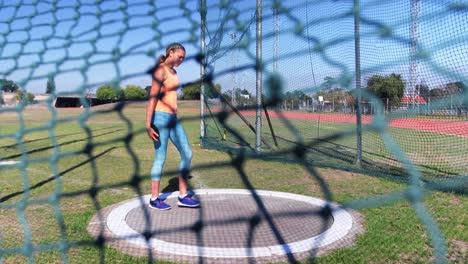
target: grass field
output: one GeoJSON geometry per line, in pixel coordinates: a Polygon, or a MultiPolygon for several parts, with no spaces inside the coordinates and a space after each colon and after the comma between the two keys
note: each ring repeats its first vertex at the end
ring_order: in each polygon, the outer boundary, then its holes
{"type": "MultiPolygon", "coordinates": [[[[96,263],[103,259],[106,263],[146,263],[147,259],[128,256],[112,248],[100,249],[86,229],[88,221],[100,209],[127,199],[150,193],[149,171],[153,160],[153,147],[144,130],[145,110],[143,104],[129,104],[120,111],[112,111],[107,107],[98,107],[89,112],[85,110],[58,110],[53,114],[47,109],[27,109],[20,113],[12,112],[0,112],[0,153],[2,161],[19,161],[16,165],[4,165],[0,167],[0,251],[2,263],[25,263],[28,259],[27,254],[38,263],[62,263],[61,258],[67,258],[70,263],[96,263]],[[68,241],[69,251],[63,257],[58,249],[63,241],[68,241]]],[[[397,194],[409,187],[403,183],[360,173],[272,160],[251,158],[246,160],[242,167],[251,185],[256,189],[282,191],[323,198],[325,194],[323,188],[310,171],[316,172],[326,183],[326,187],[335,202],[352,205],[363,201],[365,206],[358,211],[364,216],[365,232],[359,236],[353,247],[338,250],[314,260],[318,263],[427,263],[435,258],[430,236],[414,209],[415,205],[406,200],[399,200],[397,194]]],[[[199,148],[199,124],[198,113],[184,110],[185,106],[182,102],[180,114],[194,151],[192,178],[189,182],[193,188],[246,188],[236,168],[231,165],[232,158],[229,153],[199,148]]],[[[466,195],[444,192],[426,192],[420,205],[424,205],[442,232],[448,251],[447,259],[452,263],[462,263],[467,260],[468,234],[466,228],[468,221],[467,209],[468,199],[466,195]]],[[[318,146],[314,157],[339,160],[340,155],[355,147],[354,142],[344,138],[318,146]]],[[[163,192],[176,190],[176,174],[179,156],[171,144],[161,185],[163,192]]],[[[365,149],[365,157],[371,164],[376,162],[372,157],[386,154],[380,149],[372,148],[380,139],[376,136],[370,141],[365,141],[370,147],[365,149]]],[[[390,133],[401,135],[400,140],[405,140],[404,149],[410,153],[415,147],[408,136],[407,131],[396,129],[390,133]]],[[[438,147],[442,153],[447,143],[443,135],[437,135],[430,149],[438,147]]],[[[456,142],[450,146],[459,148],[449,152],[458,159],[461,154],[466,158],[466,146],[456,146],[456,142]]],[[[336,130],[336,124],[324,124],[318,132],[323,136],[336,130]]],[[[297,125],[301,134],[310,131],[317,134],[317,127],[303,127],[297,125]]],[[[285,139],[291,140],[295,134],[291,134],[285,139]]]]}

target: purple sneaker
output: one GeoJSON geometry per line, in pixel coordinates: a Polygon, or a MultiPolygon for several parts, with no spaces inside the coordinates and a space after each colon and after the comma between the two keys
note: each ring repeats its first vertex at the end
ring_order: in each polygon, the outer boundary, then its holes
{"type": "Polygon", "coordinates": [[[200,202],[199,201],[192,198],[192,197],[188,195],[183,198],[178,197],[178,206],[185,207],[198,207],[200,206],[200,202]]]}
{"type": "Polygon", "coordinates": [[[159,198],[158,198],[153,201],[150,198],[149,207],[151,208],[159,210],[167,210],[171,209],[171,206],[159,198]]]}

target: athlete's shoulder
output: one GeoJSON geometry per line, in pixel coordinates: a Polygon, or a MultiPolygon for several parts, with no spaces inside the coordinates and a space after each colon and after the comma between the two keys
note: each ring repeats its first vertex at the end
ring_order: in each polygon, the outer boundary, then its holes
{"type": "Polygon", "coordinates": [[[161,80],[165,80],[167,77],[167,71],[166,67],[162,64],[159,64],[154,71],[153,76],[161,80]]]}

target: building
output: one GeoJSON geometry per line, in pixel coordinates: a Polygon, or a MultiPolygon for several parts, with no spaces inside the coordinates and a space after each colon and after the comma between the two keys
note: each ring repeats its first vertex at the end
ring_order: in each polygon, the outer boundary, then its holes
{"type": "Polygon", "coordinates": [[[418,95],[414,97],[412,96],[406,96],[406,95],[402,97],[401,102],[402,105],[414,105],[412,104],[419,105],[423,105],[427,104],[426,100],[422,97],[418,95]]]}
{"type": "MultiPolygon", "coordinates": [[[[47,105],[49,101],[54,107],[59,108],[77,108],[84,107],[82,100],[80,95],[60,95],[56,96],[49,94],[34,94],[34,104],[38,104],[47,105]]],[[[2,95],[2,102],[0,102],[1,106],[4,107],[16,106],[19,102],[16,98],[16,93],[5,93],[5,91],[2,95]]],[[[93,95],[87,95],[85,99],[90,106],[102,104],[107,102],[98,99],[93,95]]]]}

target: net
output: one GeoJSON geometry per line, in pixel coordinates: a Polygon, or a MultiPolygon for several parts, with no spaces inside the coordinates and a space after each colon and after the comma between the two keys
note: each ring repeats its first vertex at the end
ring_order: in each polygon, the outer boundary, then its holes
{"type": "MultiPolygon", "coordinates": [[[[463,24],[466,18],[465,14],[456,3],[444,5],[433,2],[405,1],[361,3],[359,31],[355,30],[352,2],[304,2],[291,9],[272,6],[265,9],[263,23],[265,34],[262,39],[265,74],[265,96],[274,85],[275,74],[279,75],[281,82],[282,101],[263,110],[262,133],[265,151],[274,153],[276,149],[295,148],[300,133],[302,142],[309,146],[307,153],[310,161],[318,165],[354,169],[358,152],[362,152],[359,169],[365,172],[397,177],[403,181],[408,179],[403,163],[386,145],[378,128],[371,125],[382,117],[389,126],[387,130],[422,174],[423,179],[431,180],[464,175],[467,169],[464,159],[466,155],[466,106],[463,101],[465,72],[462,60],[456,59],[462,56],[465,41],[451,40],[450,47],[442,44],[452,33],[455,39],[466,34],[463,24]],[[361,100],[362,122],[362,147],[357,148],[357,133],[332,139],[337,133],[356,130],[356,84],[355,63],[360,65],[360,88],[366,93],[361,100]],[[360,35],[360,50],[355,50],[355,35],[360,35]],[[281,117],[286,117],[290,124],[280,121],[281,117]],[[297,133],[291,133],[290,126],[294,127],[297,133]],[[358,62],[356,53],[361,54],[358,62]]],[[[214,81],[232,78],[232,85],[223,97],[227,102],[214,103],[208,108],[220,111],[226,109],[232,112],[226,124],[248,142],[242,142],[233,135],[221,135],[213,123],[208,123],[207,141],[214,141],[210,146],[236,149],[241,145],[246,145],[255,150],[255,134],[247,127],[247,123],[255,124],[256,98],[255,71],[250,68],[233,70],[249,56],[248,51],[234,46],[230,57],[218,60],[216,68],[230,72],[214,81]],[[234,114],[234,108],[244,110],[234,114]]],[[[251,42],[250,51],[255,46],[251,42]]]]}
{"type": "MultiPolygon", "coordinates": [[[[184,231],[193,235],[196,246],[204,246],[203,230],[215,221],[218,225],[215,233],[224,238],[223,227],[247,221],[247,235],[240,239],[243,249],[256,244],[255,230],[269,230],[286,255],[285,259],[265,259],[295,263],[303,259],[327,263],[349,262],[462,262],[466,257],[466,204],[468,140],[468,99],[466,62],[468,5],[467,1],[312,1],[209,1],[203,6],[204,1],[26,1],[0,1],[0,153],[0,263],[47,262],[150,262],[162,260],[203,263],[216,260],[197,257],[157,255],[151,248],[151,240],[159,237],[143,199],[138,200],[141,206],[130,221],[144,238],[141,248],[114,245],[135,238],[133,234],[115,238],[107,233],[108,206],[149,193],[149,168],[154,154],[144,128],[144,103],[129,101],[147,96],[137,94],[150,84],[149,70],[170,42],[181,42],[187,50],[187,57],[177,73],[183,84],[180,95],[181,115],[191,139],[197,139],[201,129],[200,149],[196,148],[191,183],[198,188],[233,186],[249,190],[250,201],[259,208],[245,219],[235,217],[218,222],[200,212],[194,225],[169,230],[176,236],[184,231]],[[294,254],[288,250],[274,214],[270,214],[258,188],[320,196],[328,202],[338,202],[365,215],[367,231],[358,237],[354,247],[330,252],[323,256],[315,250],[294,254]],[[88,234],[88,221],[97,226],[95,236],[88,234]],[[200,75],[200,64],[207,66],[200,75]]],[[[330,207],[320,209],[291,209],[294,221],[309,214],[322,219],[317,224],[323,231],[330,226],[330,207]]],[[[177,190],[176,177],[165,177],[163,193],[177,190]]],[[[168,158],[168,176],[176,176],[176,159],[168,158]]],[[[255,263],[253,257],[241,260],[255,263]]]]}

